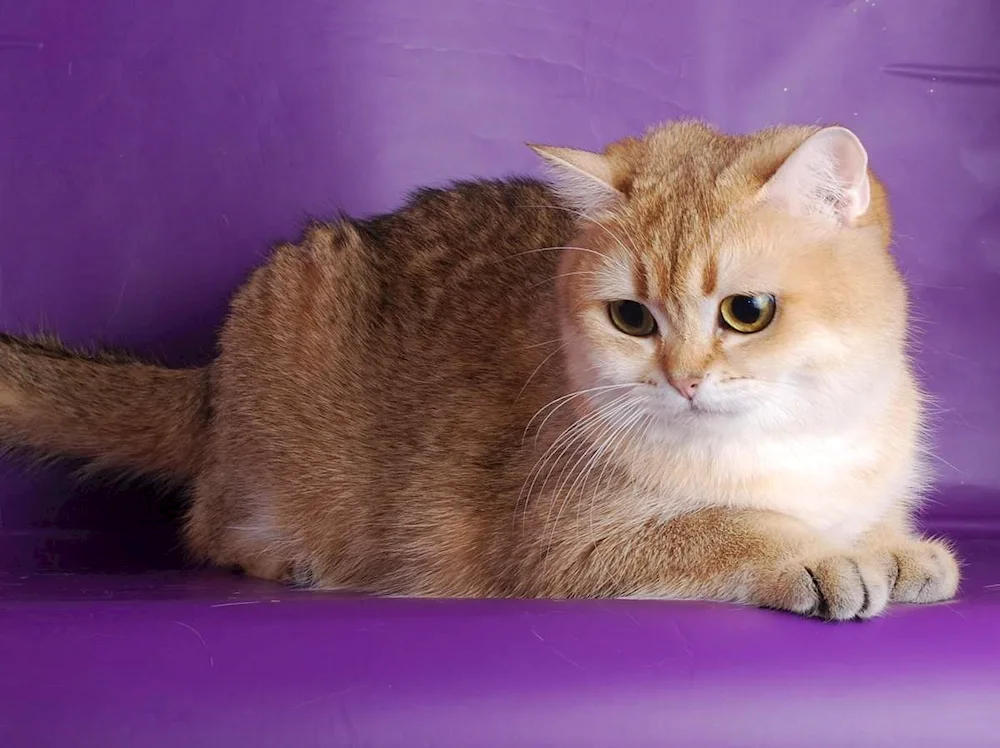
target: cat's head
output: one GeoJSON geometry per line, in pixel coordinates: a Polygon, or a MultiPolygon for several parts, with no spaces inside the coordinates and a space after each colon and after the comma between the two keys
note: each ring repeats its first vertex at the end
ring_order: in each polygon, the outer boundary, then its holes
{"type": "Polygon", "coordinates": [[[601,153],[534,145],[550,168],[554,185],[564,205],[580,215],[579,236],[564,253],[558,284],[571,380],[576,390],[592,389],[588,402],[622,418],[629,414],[682,431],[743,427],[754,429],[783,428],[857,415],[890,390],[905,366],[906,291],[888,250],[891,228],[884,190],[868,169],[868,157],[859,139],[846,128],[781,127],[747,136],[725,136],[700,123],[682,122],[655,129],[642,138],[619,141],[601,153]]]}

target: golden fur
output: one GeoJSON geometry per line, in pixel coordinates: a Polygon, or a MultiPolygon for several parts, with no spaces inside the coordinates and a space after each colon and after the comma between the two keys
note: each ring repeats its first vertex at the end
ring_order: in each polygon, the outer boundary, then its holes
{"type": "Polygon", "coordinates": [[[890,599],[925,603],[954,595],[959,567],[945,544],[917,537],[910,518],[924,487],[921,398],[906,355],[907,297],[888,249],[891,230],[887,199],[854,135],[840,128],[781,127],[747,136],[727,136],[697,122],[681,122],[611,145],[604,154],[536,146],[552,170],[554,188],[528,179],[460,183],[448,190],[424,190],[390,216],[311,225],[299,243],[279,246],[234,297],[215,361],[205,370],[171,371],[121,357],[74,355],[52,341],[0,340],[0,437],[10,445],[99,460],[101,465],[166,474],[191,484],[186,540],[195,556],[273,579],[383,593],[452,596],[644,596],[727,600],[840,619],[877,615],[890,599]],[[775,321],[755,335],[727,332],[716,323],[722,297],[769,292],[778,300],[775,321]],[[625,336],[610,323],[606,305],[619,298],[642,302],[656,318],[657,333],[648,337],[625,336]],[[669,385],[684,380],[691,400],[669,385]]]}

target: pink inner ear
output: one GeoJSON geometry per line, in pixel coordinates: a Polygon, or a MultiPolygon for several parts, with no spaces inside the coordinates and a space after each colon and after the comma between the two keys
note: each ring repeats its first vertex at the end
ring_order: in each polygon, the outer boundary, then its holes
{"type": "Polygon", "coordinates": [[[847,129],[841,129],[837,137],[833,139],[832,152],[837,171],[847,188],[844,193],[847,204],[842,207],[846,217],[850,222],[866,213],[870,203],[870,181],[868,175],[868,156],[859,139],[847,129]]]}
{"type": "Polygon", "coordinates": [[[610,161],[602,154],[576,149],[531,145],[532,149],[542,157],[555,190],[565,204],[587,215],[592,215],[611,209],[623,196],[613,186],[614,175],[610,161]]]}
{"type": "Polygon", "coordinates": [[[604,155],[584,150],[549,146],[531,145],[532,149],[537,153],[553,168],[561,168],[568,169],[578,172],[582,176],[588,176],[610,187],[613,183],[613,175],[610,162],[604,155]]]}
{"type": "Polygon", "coordinates": [[[851,131],[840,127],[833,127],[822,130],[809,138],[791,154],[764,188],[764,197],[778,201],[795,215],[808,215],[827,218],[848,225],[866,212],[870,203],[870,183],[867,170],[867,153],[858,139],[851,131]]]}

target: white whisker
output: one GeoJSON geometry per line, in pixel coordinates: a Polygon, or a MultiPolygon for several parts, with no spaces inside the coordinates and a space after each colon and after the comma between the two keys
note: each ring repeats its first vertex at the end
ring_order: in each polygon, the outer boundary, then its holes
{"type": "MultiPolygon", "coordinates": [[[[589,504],[589,523],[591,531],[592,542],[597,542],[595,522],[594,521],[594,508],[610,462],[605,462],[591,495],[591,500],[589,504]]],[[[654,415],[645,409],[648,404],[648,399],[644,399],[642,402],[645,411],[646,425],[642,433],[637,442],[642,444],[645,440],[649,430],[652,425],[656,420],[654,415]]],[[[627,436],[624,432],[617,442],[611,447],[616,450],[627,436]]]]}
{"type": "Polygon", "coordinates": [[[548,205],[542,204],[540,205],[528,205],[523,207],[541,208],[545,209],[560,210],[574,215],[582,219],[590,222],[607,233],[618,245],[623,250],[634,260],[638,261],[638,254],[634,247],[630,248],[624,244],[621,238],[602,222],[578,210],[564,206],[548,205]]]}
{"type": "MultiPolygon", "coordinates": [[[[626,387],[635,387],[638,383],[623,383],[625,384],[608,385],[589,388],[569,393],[559,397],[542,406],[531,418],[527,424],[522,435],[522,445],[532,424],[539,415],[551,406],[556,406],[551,413],[546,416],[545,421],[560,407],[570,400],[577,397],[597,392],[601,392],[626,387]]],[[[541,433],[545,420],[543,422],[536,433],[536,443],[537,441],[537,434],[541,433]]]]}
{"type": "Polygon", "coordinates": [[[551,246],[532,249],[510,255],[496,260],[499,262],[536,253],[551,251],[578,251],[595,255],[606,261],[614,263],[624,267],[620,261],[606,254],[590,248],[571,246],[551,246]]]}
{"type": "Polygon", "coordinates": [[[586,432],[593,424],[598,423],[604,415],[625,401],[630,396],[626,393],[617,397],[609,403],[605,404],[586,416],[574,422],[558,436],[546,450],[537,464],[541,463],[556,450],[575,439],[582,432],[586,432]]]}
{"type": "MultiPolygon", "coordinates": [[[[613,407],[608,406],[593,414],[587,419],[588,423],[574,434],[572,439],[566,441],[557,455],[553,454],[539,466],[538,476],[547,464],[548,470],[538,491],[538,495],[543,495],[556,467],[562,465],[566,454],[570,448],[576,446],[573,453],[565,463],[571,463],[579,452],[581,448],[585,448],[591,445],[598,429],[607,428],[606,418],[615,416],[622,410],[629,407],[628,402],[620,402],[613,407]]],[[[534,492],[534,479],[528,494],[528,500],[534,492]]],[[[552,503],[545,520],[547,524],[551,516],[552,503]]],[[[560,475],[564,474],[566,470],[564,465],[560,470],[560,475]]],[[[618,400],[626,400],[628,396],[623,396],[618,400]]],[[[558,495],[557,491],[554,497],[558,495]]]]}
{"type": "Polygon", "coordinates": [[[528,350],[556,343],[562,342],[563,338],[559,337],[560,338],[556,338],[532,344],[525,346],[521,346],[509,350],[517,350],[519,351],[528,350]]]}
{"type": "Polygon", "coordinates": [[[556,281],[557,280],[573,276],[600,276],[605,275],[598,271],[573,271],[556,275],[544,280],[538,282],[529,286],[527,290],[531,290],[539,286],[556,281]]]}
{"type": "MultiPolygon", "coordinates": [[[[548,542],[544,543],[545,555],[543,566],[547,563],[550,548],[555,541],[557,527],[562,514],[579,487],[584,487],[599,460],[612,450],[612,444],[619,442],[627,435],[632,426],[644,417],[644,403],[633,401],[618,423],[613,422],[602,432],[601,439],[586,465],[578,473],[568,491],[559,503],[559,509],[551,525],[548,542]]],[[[553,506],[562,493],[564,487],[585,457],[586,452],[571,468],[553,495],[553,506]]],[[[545,524],[548,526],[548,515],[545,524]]],[[[550,504],[550,516],[552,507],[550,504]]]]}
{"type": "Polygon", "coordinates": [[[588,432],[600,424],[601,419],[628,398],[629,392],[619,396],[610,402],[598,408],[592,413],[568,426],[547,448],[528,473],[515,504],[515,516],[523,498],[524,504],[522,517],[526,519],[529,503],[539,477],[547,464],[554,458],[558,450],[562,448],[563,452],[576,441],[586,436],[588,432]]]}
{"type": "Polygon", "coordinates": [[[519,401],[521,397],[535,376],[547,362],[564,349],[569,343],[568,341],[563,343],[545,357],[532,372],[525,383],[520,390],[515,398],[515,402],[519,401]]]}

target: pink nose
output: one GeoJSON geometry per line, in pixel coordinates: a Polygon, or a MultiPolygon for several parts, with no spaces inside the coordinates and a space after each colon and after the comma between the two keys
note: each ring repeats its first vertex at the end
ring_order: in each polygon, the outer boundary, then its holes
{"type": "Polygon", "coordinates": [[[684,397],[689,400],[693,399],[696,390],[703,378],[699,376],[668,376],[668,381],[671,386],[684,397]]]}

